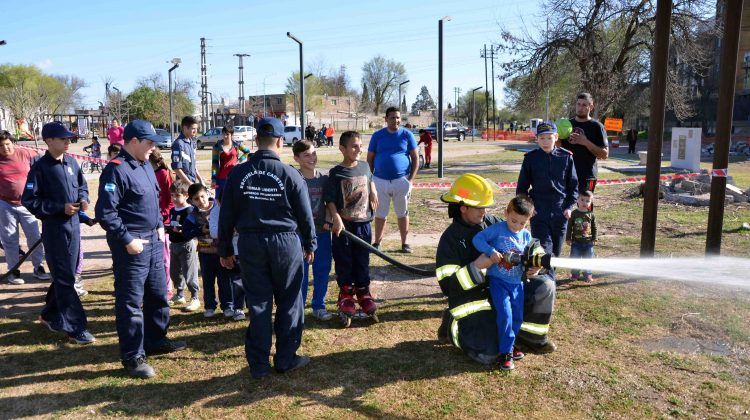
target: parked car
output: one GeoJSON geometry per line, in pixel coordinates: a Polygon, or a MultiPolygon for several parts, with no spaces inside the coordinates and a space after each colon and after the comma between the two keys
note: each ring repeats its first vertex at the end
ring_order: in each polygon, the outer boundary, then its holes
{"type": "Polygon", "coordinates": [[[197,137],[196,142],[196,148],[201,150],[207,147],[212,147],[218,142],[222,140],[222,127],[215,127],[208,130],[201,135],[197,137]]]}
{"type": "MultiPolygon", "coordinates": [[[[256,136],[256,129],[251,126],[234,126],[234,131],[233,140],[237,142],[245,142],[254,141],[256,136]]],[[[221,134],[221,128],[218,133],[221,134]]]]}
{"type": "Polygon", "coordinates": [[[160,149],[167,149],[171,148],[172,141],[170,134],[167,130],[161,129],[155,129],[156,133],[161,139],[156,142],[156,146],[160,149]]]}
{"type": "Polygon", "coordinates": [[[284,143],[287,145],[292,145],[298,141],[304,138],[302,131],[300,126],[284,126],[284,143]]]}
{"type": "MultiPolygon", "coordinates": [[[[464,140],[466,135],[466,128],[462,126],[459,122],[453,121],[445,121],[443,124],[444,128],[443,133],[444,136],[443,139],[445,142],[449,138],[455,138],[459,141],[464,140]]],[[[423,129],[430,133],[433,139],[437,140],[436,130],[437,122],[433,122],[430,126],[423,129]]]]}

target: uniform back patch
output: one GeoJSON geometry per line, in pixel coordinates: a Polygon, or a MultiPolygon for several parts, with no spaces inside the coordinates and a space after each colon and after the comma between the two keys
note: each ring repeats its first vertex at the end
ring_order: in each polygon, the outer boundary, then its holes
{"type": "Polygon", "coordinates": [[[104,186],[104,190],[108,192],[114,192],[116,189],[116,187],[114,183],[106,183],[104,186]]]}

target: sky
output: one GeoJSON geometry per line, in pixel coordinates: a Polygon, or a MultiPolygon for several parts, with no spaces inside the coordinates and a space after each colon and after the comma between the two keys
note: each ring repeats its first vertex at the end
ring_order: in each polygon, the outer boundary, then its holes
{"type": "MultiPolygon", "coordinates": [[[[1,0],[0,12],[4,17],[0,30],[0,38],[8,42],[0,48],[0,63],[36,65],[49,74],[69,74],[83,78],[89,84],[82,91],[85,106],[95,107],[104,99],[104,78],[111,77],[114,85],[124,93],[131,91],[139,79],[160,72],[166,82],[171,58],[182,58],[182,63],[175,73],[176,78],[195,82],[196,100],[200,83],[200,37],[206,37],[209,90],[217,103],[221,97],[237,100],[238,90],[238,53],[251,54],[244,61],[245,96],[283,93],[288,75],[299,69],[298,44],[285,35],[290,31],[304,43],[305,73],[313,63],[334,70],[345,64],[352,88],[360,89],[362,64],[379,54],[404,64],[410,82],[402,89],[410,106],[424,84],[437,102],[438,20],[446,16],[452,17],[444,25],[444,100],[453,104],[455,86],[463,93],[485,85],[484,59],[479,55],[483,46],[498,42],[501,27],[514,31],[535,30],[537,0],[523,0],[345,1],[338,0],[302,1],[277,0],[268,2],[219,0],[208,2],[162,0],[117,2],[78,0],[73,2],[1,0]]],[[[495,87],[496,96],[501,103],[502,86],[499,81],[495,87]]]]}

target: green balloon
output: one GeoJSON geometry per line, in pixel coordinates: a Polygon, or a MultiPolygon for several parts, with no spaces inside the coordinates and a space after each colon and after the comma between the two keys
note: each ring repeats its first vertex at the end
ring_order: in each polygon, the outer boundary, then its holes
{"type": "Polygon", "coordinates": [[[555,122],[558,131],[558,135],[560,139],[567,139],[569,138],[573,128],[571,123],[569,119],[565,118],[560,118],[555,122]]]}

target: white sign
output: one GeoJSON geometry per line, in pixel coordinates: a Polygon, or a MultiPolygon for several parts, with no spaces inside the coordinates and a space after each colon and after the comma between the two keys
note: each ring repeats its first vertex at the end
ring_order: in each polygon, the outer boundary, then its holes
{"type": "Polygon", "coordinates": [[[702,130],[700,127],[680,128],[676,127],[672,129],[671,152],[671,167],[686,169],[693,171],[699,171],[700,167],[700,155],[702,130]]]}

